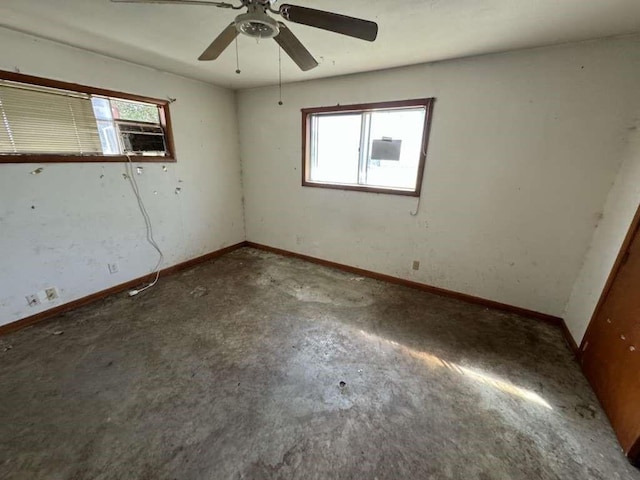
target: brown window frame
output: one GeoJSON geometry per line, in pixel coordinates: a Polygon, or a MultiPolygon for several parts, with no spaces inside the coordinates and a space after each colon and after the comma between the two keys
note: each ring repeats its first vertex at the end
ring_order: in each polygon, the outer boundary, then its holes
{"type": "Polygon", "coordinates": [[[360,104],[305,108],[301,109],[302,117],[302,187],[310,187],[357,191],[420,197],[421,193],[427,151],[435,98],[427,98],[360,104]],[[426,112],[423,131],[422,146],[418,167],[415,189],[410,190],[363,185],[359,185],[319,182],[310,181],[311,151],[311,115],[320,113],[324,114],[329,113],[343,114],[348,113],[363,113],[383,110],[402,109],[411,107],[425,107],[426,112]]]}
{"type": "Polygon", "coordinates": [[[164,131],[168,156],[132,155],[74,154],[0,154],[0,164],[7,163],[118,163],[130,161],[140,163],[176,163],[176,158],[171,119],[169,108],[170,100],[160,99],[72,83],[8,71],[0,70],[0,80],[4,80],[64,90],[111,98],[151,104],[158,106],[160,125],[164,131]]]}

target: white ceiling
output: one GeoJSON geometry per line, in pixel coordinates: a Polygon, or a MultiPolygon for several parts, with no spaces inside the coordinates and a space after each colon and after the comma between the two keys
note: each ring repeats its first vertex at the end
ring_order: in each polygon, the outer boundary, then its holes
{"type": "MultiPolygon", "coordinates": [[[[289,22],[290,28],[303,42],[320,63],[319,67],[306,73],[301,71],[283,54],[283,81],[288,82],[360,72],[460,57],[640,32],[640,0],[309,0],[282,0],[278,3],[291,3],[373,20],[379,23],[378,41],[371,43],[289,22]]],[[[231,22],[238,11],[203,6],[114,4],[107,0],[2,0],[0,7],[0,25],[129,61],[232,88],[243,88],[278,83],[278,48],[273,40],[259,42],[246,37],[239,38],[239,51],[242,74],[236,76],[235,51],[233,45],[215,62],[198,62],[197,58],[219,32],[231,22]]]]}

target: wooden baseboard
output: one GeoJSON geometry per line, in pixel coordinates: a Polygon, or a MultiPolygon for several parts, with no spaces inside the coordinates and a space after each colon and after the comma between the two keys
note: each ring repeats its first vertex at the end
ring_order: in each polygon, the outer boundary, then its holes
{"type": "Polygon", "coordinates": [[[481,305],[486,307],[517,314],[549,323],[555,326],[561,327],[564,323],[563,319],[550,315],[470,295],[400,278],[334,262],[273,247],[249,241],[246,241],[246,246],[282,255],[297,258],[325,266],[345,271],[351,273],[416,289],[423,291],[464,301],[469,303],[481,305]]]}
{"type": "MultiPolygon", "coordinates": [[[[366,277],[412,288],[434,294],[457,299],[462,301],[516,314],[546,322],[561,328],[565,339],[570,349],[577,355],[579,351],[563,319],[554,316],[470,295],[400,278],[334,262],[249,241],[244,241],[161,270],[160,276],[164,277],[216,258],[246,246],[286,256],[292,257],[366,277]]],[[[145,284],[153,279],[154,274],[149,274],[132,280],[36,314],[5,325],[0,326],[0,335],[7,334],[21,329],[112,295],[145,284]]]]}
{"type": "MultiPolygon", "coordinates": [[[[109,296],[151,282],[156,274],[152,273],[75,300],[53,308],[13,322],[0,326],[0,335],[4,335],[27,327],[37,323],[99,300],[109,296]]],[[[239,243],[186,261],[166,268],[161,270],[160,277],[164,277],[192,267],[198,264],[209,261],[243,247],[247,245],[245,241],[239,243]]]]}

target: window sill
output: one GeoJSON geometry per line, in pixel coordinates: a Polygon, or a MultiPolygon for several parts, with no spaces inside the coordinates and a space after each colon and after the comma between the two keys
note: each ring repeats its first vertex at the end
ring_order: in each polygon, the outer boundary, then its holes
{"type": "Polygon", "coordinates": [[[131,161],[137,163],[175,163],[177,159],[167,156],[157,156],[131,155],[128,157],[125,155],[76,155],[54,154],[11,154],[7,155],[0,155],[0,164],[45,163],[121,163],[128,162],[130,157],[131,161]]]}
{"type": "Polygon", "coordinates": [[[322,183],[306,181],[302,181],[302,187],[309,187],[333,189],[341,190],[356,191],[381,194],[388,194],[415,197],[420,197],[420,189],[414,190],[405,190],[390,188],[379,187],[359,185],[342,184],[322,183]]]}

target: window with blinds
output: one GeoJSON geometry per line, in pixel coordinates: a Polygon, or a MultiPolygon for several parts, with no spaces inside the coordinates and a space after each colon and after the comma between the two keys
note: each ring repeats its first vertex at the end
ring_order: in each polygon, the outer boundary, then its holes
{"type": "Polygon", "coordinates": [[[2,119],[0,138],[0,153],[25,153],[78,154],[82,155],[103,154],[100,138],[90,96],[40,87],[35,87],[17,84],[5,83],[0,85],[0,112],[2,119]]]}
{"type": "Polygon", "coordinates": [[[29,76],[11,72],[0,71],[0,163],[27,162],[106,161],[126,161],[131,158],[139,161],[162,161],[175,161],[169,118],[168,101],[158,100],[29,76]]]}

